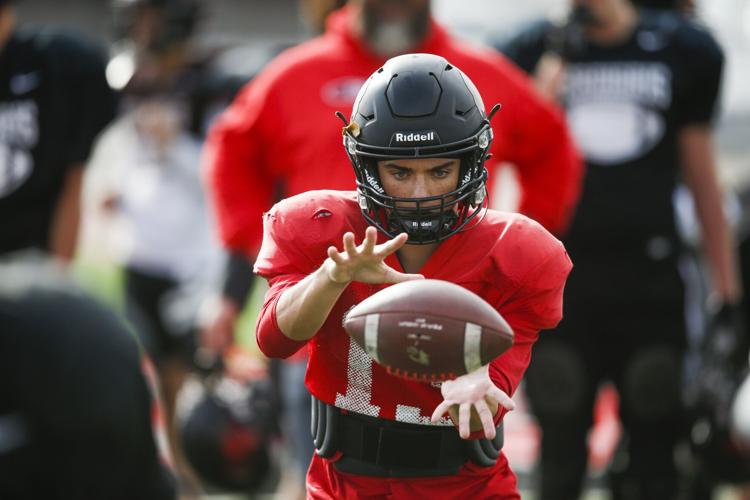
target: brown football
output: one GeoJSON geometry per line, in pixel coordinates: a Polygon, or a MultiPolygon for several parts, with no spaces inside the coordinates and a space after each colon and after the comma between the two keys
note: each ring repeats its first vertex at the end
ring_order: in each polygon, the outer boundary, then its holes
{"type": "Polygon", "coordinates": [[[510,348],[513,342],[513,330],[497,311],[479,296],[460,286],[446,281],[426,279],[406,282],[391,286],[373,295],[351,309],[344,319],[344,327],[349,335],[377,362],[386,367],[389,373],[409,380],[430,381],[449,380],[483,366],[510,348]]]}

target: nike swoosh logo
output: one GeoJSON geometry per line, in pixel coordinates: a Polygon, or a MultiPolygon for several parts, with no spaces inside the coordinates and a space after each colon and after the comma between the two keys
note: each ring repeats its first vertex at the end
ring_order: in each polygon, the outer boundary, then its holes
{"type": "Polygon", "coordinates": [[[40,76],[38,72],[30,72],[28,73],[24,73],[13,75],[10,79],[9,85],[12,93],[16,95],[19,95],[27,93],[38,87],[41,81],[40,76]]]}

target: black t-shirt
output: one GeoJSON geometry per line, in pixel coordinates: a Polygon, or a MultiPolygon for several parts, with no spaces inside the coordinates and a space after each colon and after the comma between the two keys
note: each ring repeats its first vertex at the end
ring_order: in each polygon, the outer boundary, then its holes
{"type": "Polygon", "coordinates": [[[105,80],[105,56],[88,42],[73,35],[45,32],[29,32],[22,30],[13,34],[0,53],[0,253],[30,247],[48,250],[51,220],[67,174],[71,166],[84,164],[96,136],[115,114],[115,97],[105,80]]]}
{"type": "MultiPolygon", "coordinates": [[[[678,134],[684,126],[710,123],[715,115],[724,57],[722,51],[710,34],[690,21],[672,12],[640,11],[639,23],[630,37],[620,45],[603,47],[578,39],[566,45],[567,77],[563,98],[570,128],[586,160],[587,170],[581,202],[566,240],[566,246],[573,255],[639,251],[644,250],[657,256],[675,248],[676,234],[672,201],[672,194],[679,176],[678,134]]],[[[528,72],[533,71],[541,55],[551,48],[555,27],[545,23],[537,23],[499,48],[528,72]]]]}
{"type": "Polygon", "coordinates": [[[153,398],[142,369],[142,353],[135,338],[114,313],[87,296],[57,269],[42,259],[19,257],[10,261],[0,260],[0,496],[3,500],[24,499],[121,499],[166,500],[176,498],[174,478],[160,457],[152,423],[153,398]]]}

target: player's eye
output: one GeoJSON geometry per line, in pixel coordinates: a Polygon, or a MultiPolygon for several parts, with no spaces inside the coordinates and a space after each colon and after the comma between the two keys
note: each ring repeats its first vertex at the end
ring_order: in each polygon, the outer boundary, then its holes
{"type": "Polygon", "coordinates": [[[450,169],[435,169],[437,170],[433,170],[433,176],[438,179],[442,179],[447,177],[450,173],[450,169]]]}
{"type": "Polygon", "coordinates": [[[399,180],[403,180],[407,178],[409,174],[409,171],[405,169],[392,169],[391,174],[395,179],[399,180]]]}

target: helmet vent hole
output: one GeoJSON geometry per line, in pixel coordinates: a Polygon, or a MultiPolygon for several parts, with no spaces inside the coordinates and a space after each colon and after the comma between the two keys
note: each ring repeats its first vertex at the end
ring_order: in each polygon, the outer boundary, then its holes
{"type": "Polygon", "coordinates": [[[449,64],[447,64],[444,69],[446,70],[444,71],[448,71],[453,69],[453,66],[449,64]]]}

